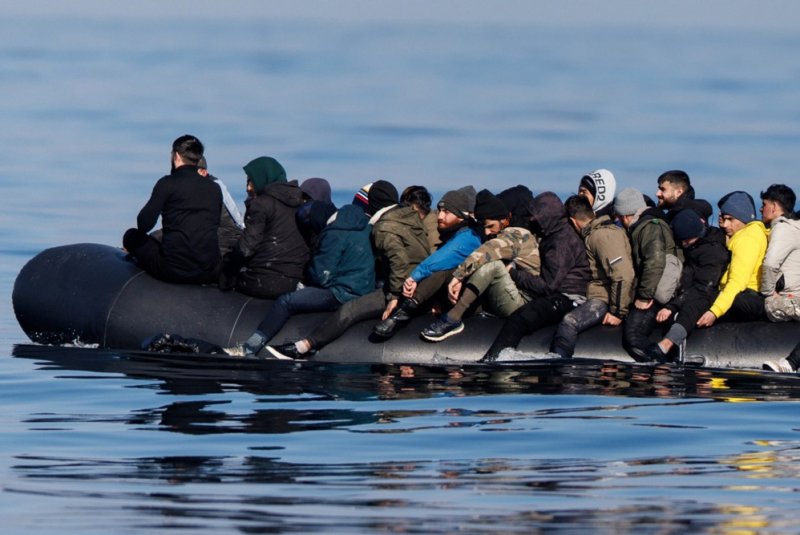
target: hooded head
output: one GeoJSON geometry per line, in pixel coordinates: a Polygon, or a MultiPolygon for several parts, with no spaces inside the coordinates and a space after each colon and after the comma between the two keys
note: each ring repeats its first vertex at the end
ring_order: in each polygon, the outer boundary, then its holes
{"type": "Polygon", "coordinates": [[[398,192],[394,185],[387,181],[383,180],[379,180],[372,183],[368,195],[368,207],[367,211],[368,215],[372,216],[385,207],[398,203],[398,192]]]}
{"type": "Polygon", "coordinates": [[[248,181],[252,182],[255,194],[260,194],[267,185],[275,183],[286,183],[286,173],[284,169],[278,161],[271,157],[262,156],[253,160],[243,167],[248,181]]]}
{"type": "Polygon", "coordinates": [[[323,201],[331,204],[331,187],[328,181],[323,178],[310,178],[305,180],[300,184],[300,188],[305,198],[315,201],[323,201]]]}
{"type": "Polygon", "coordinates": [[[579,194],[590,194],[590,200],[592,203],[592,208],[596,212],[607,206],[613,202],[616,190],[616,181],[613,173],[606,169],[599,169],[585,175],[581,179],[579,189],[579,194]],[[585,189],[582,193],[581,188],[585,189]]]}
{"type": "Polygon", "coordinates": [[[559,197],[553,192],[543,192],[535,197],[531,203],[531,228],[538,234],[543,237],[548,236],[554,233],[562,226],[568,224],[566,216],[566,212],[563,204],[559,197]]]}

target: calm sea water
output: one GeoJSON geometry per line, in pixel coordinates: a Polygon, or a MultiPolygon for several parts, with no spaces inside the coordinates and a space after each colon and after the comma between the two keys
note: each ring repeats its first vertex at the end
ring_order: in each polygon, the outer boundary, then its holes
{"type": "Polygon", "coordinates": [[[421,182],[437,193],[468,183],[496,190],[523,182],[538,191],[573,192],[582,173],[603,166],[615,171],[620,184],[654,193],[656,176],[666,169],[684,168],[692,175],[698,194],[712,200],[735,188],[754,194],[776,180],[800,188],[794,170],[800,131],[798,36],[794,33],[620,26],[557,26],[523,21],[493,22],[322,22],[274,20],[266,13],[251,19],[201,18],[180,21],[15,16],[0,19],[0,192],[5,200],[0,216],[0,478],[3,533],[145,533],[180,527],[195,532],[466,532],[594,531],[751,533],[795,531],[800,483],[800,438],[797,421],[800,381],[792,377],[737,371],[715,372],[602,364],[459,369],[271,363],[230,363],[31,345],[15,321],[10,298],[15,276],[25,261],[46,247],[75,242],[118,243],[168,164],[169,143],[187,131],[205,140],[211,169],[243,199],[242,164],[261,154],[275,155],[295,178],[326,176],[344,201],[361,185],[381,177],[403,186],[421,182]]]}

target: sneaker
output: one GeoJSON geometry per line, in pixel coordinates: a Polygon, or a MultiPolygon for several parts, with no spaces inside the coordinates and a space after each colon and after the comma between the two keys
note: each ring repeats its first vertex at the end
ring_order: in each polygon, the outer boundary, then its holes
{"type": "Polygon", "coordinates": [[[281,360],[287,360],[304,359],[306,354],[300,354],[294,342],[287,343],[275,346],[268,345],[264,348],[273,358],[281,360]]]}
{"type": "Polygon", "coordinates": [[[442,315],[428,327],[421,332],[421,336],[428,341],[437,342],[445,340],[445,339],[460,333],[465,329],[462,321],[450,321],[446,314],[444,315],[442,315]]]}
{"type": "Polygon", "coordinates": [[[771,371],[781,373],[795,373],[795,370],[786,358],[782,358],[777,360],[768,360],[763,362],[762,367],[763,370],[771,371]]]}

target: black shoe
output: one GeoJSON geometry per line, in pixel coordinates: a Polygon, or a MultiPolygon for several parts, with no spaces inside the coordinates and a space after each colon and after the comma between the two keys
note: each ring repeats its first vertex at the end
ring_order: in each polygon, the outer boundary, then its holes
{"type": "Polygon", "coordinates": [[[464,330],[464,324],[460,321],[450,321],[446,314],[443,314],[428,327],[421,332],[421,336],[428,341],[437,342],[458,334],[464,330]]]}
{"type": "Polygon", "coordinates": [[[274,346],[268,345],[264,348],[268,354],[277,359],[284,360],[303,360],[315,353],[313,349],[311,351],[304,353],[299,352],[294,342],[290,342],[274,346]]]}
{"type": "Polygon", "coordinates": [[[392,337],[399,329],[403,327],[411,321],[413,313],[418,307],[418,303],[413,299],[405,299],[401,305],[397,307],[387,319],[382,321],[376,325],[373,329],[374,334],[387,339],[392,337]]]}
{"type": "Polygon", "coordinates": [[[666,363],[671,361],[668,355],[663,352],[658,344],[652,344],[647,346],[642,350],[644,357],[651,361],[655,361],[661,363],[666,363]]]}

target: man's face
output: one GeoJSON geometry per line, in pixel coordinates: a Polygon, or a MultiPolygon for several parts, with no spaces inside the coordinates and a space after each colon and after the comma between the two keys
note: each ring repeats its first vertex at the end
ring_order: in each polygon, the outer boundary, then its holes
{"type": "Polygon", "coordinates": [[[496,220],[488,219],[483,221],[484,233],[488,238],[492,238],[504,229],[503,220],[496,220]]]}
{"type": "Polygon", "coordinates": [[[669,208],[675,205],[678,199],[684,192],[684,190],[676,185],[668,181],[663,181],[658,186],[656,194],[659,208],[669,208]]]}
{"type": "Polygon", "coordinates": [[[742,229],[746,226],[743,222],[730,215],[726,214],[721,214],[719,218],[719,223],[720,227],[725,233],[728,238],[732,237],[735,233],[742,229]]]}
{"type": "Polygon", "coordinates": [[[762,220],[765,225],[769,225],[776,219],[784,213],[779,203],[773,200],[763,199],[762,204],[760,211],[762,216],[762,220]]]}
{"type": "Polygon", "coordinates": [[[448,210],[444,208],[440,208],[438,211],[437,222],[437,228],[441,231],[445,231],[453,228],[460,224],[463,220],[448,210]]]}
{"type": "Polygon", "coordinates": [[[629,229],[632,223],[634,215],[618,215],[617,214],[616,219],[625,229],[629,229]]]}
{"type": "Polygon", "coordinates": [[[594,205],[594,196],[589,189],[584,186],[581,185],[578,190],[578,195],[584,197],[588,200],[591,205],[594,205]]]}

